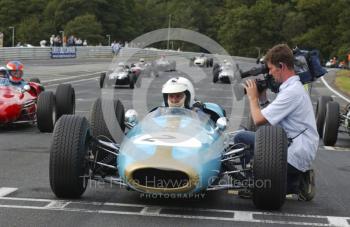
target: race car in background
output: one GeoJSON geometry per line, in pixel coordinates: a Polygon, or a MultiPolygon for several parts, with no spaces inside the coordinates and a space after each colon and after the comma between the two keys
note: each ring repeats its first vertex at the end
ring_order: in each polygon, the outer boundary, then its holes
{"type": "Polygon", "coordinates": [[[151,63],[146,63],[144,59],[145,58],[140,58],[139,62],[133,63],[130,66],[131,71],[135,74],[138,78],[142,76],[149,77],[151,76],[151,71],[152,67],[151,63]]]}
{"type": "Polygon", "coordinates": [[[37,126],[41,132],[52,132],[55,122],[64,114],[75,114],[75,94],[74,90],[70,84],[60,84],[56,90],[56,94],[50,91],[44,91],[44,87],[40,84],[40,80],[36,78],[33,78],[22,88],[10,85],[5,83],[7,79],[0,79],[0,125],[21,124],[37,124],[37,126]]]}
{"type": "Polygon", "coordinates": [[[189,66],[193,66],[208,67],[213,67],[213,58],[209,58],[207,57],[203,54],[199,55],[201,56],[196,56],[192,58],[190,58],[189,66]]]}
{"type": "Polygon", "coordinates": [[[213,69],[213,83],[215,83],[219,81],[226,83],[230,83],[234,78],[234,69],[233,65],[225,60],[224,61],[222,64],[215,63],[213,69]]]}
{"type": "Polygon", "coordinates": [[[106,73],[101,73],[99,82],[100,88],[107,87],[116,87],[122,85],[128,85],[133,90],[136,84],[136,88],[141,86],[141,77],[137,77],[140,75],[140,72],[136,70],[131,70],[129,66],[122,62],[121,61],[113,71],[109,71],[106,73]]]}
{"type": "Polygon", "coordinates": [[[159,76],[161,72],[165,72],[176,71],[176,62],[175,60],[171,60],[167,59],[164,55],[158,59],[152,62],[151,67],[151,73],[156,77],[158,77],[159,76]]]}
{"type": "Polygon", "coordinates": [[[344,133],[350,135],[350,104],[346,105],[345,109],[340,111],[340,106],[338,102],[334,101],[332,97],[328,96],[320,96],[317,101],[315,115],[316,113],[316,122],[317,128],[319,135],[323,140],[324,145],[329,146],[333,146],[337,143],[338,133],[344,133]]]}

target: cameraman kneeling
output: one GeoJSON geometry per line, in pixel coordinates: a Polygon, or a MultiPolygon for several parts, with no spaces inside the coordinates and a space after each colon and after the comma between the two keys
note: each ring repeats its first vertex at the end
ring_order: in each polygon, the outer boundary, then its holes
{"type": "MultiPolygon", "coordinates": [[[[265,60],[269,68],[269,72],[277,82],[281,83],[276,99],[263,109],[261,111],[260,104],[265,103],[267,100],[265,91],[259,95],[255,80],[247,80],[244,86],[246,90],[249,101],[252,118],[256,126],[268,123],[274,126],[279,126],[283,128],[287,135],[290,141],[287,158],[288,163],[287,176],[287,194],[297,194],[300,200],[308,201],[313,199],[315,192],[314,172],[311,168],[312,161],[315,159],[316,152],[318,148],[319,136],[317,132],[315,119],[311,99],[300,81],[300,77],[294,73],[294,60],[292,51],[286,44],[279,44],[270,49],[266,55],[265,60]]],[[[254,149],[255,132],[244,131],[237,134],[234,139],[234,143],[242,143],[249,144],[254,149]]]]}

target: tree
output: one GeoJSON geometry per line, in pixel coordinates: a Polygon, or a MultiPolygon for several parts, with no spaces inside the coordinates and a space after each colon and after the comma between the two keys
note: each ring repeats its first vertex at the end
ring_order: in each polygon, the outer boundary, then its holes
{"type": "Polygon", "coordinates": [[[90,14],[86,14],[86,15],[76,17],[71,21],[64,27],[65,34],[68,36],[73,35],[82,39],[86,39],[89,43],[94,44],[99,44],[103,38],[102,33],[102,25],[98,22],[97,21],[95,16],[90,14]]]}
{"type": "Polygon", "coordinates": [[[21,23],[17,26],[17,42],[21,42],[23,44],[28,43],[34,45],[39,45],[40,40],[44,39],[41,35],[41,28],[39,20],[36,16],[31,16],[23,19],[21,23]]]}

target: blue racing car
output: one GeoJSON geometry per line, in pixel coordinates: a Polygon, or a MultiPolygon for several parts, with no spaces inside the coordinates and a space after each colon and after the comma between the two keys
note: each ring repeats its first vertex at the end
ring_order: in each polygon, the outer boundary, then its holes
{"type": "Polygon", "coordinates": [[[227,122],[224,110],[218,105],[211,103],[204,103],[203,108],[191,109],[171,107],[159,107],[145,116],[142,120],[138,122],[136,110],[128,110],[125,114],[123,104],[118,100],[105,100],[100,98],[95,101],[91,111],[90,124],[85,117],[71,115],[63,116],[56,124],[53,136],[50,155],[50,185],[56,196],[60,198],[79,198],[85,191],[89,180],[103,181],[124,186],[129,189],[148,194],[160,194],[193,195],[207,191],[234,189],[242,191],[251,191],[252,199],[255,206],[261,209],[279,209],[285,201],[287,168],[287,136],[281,128],[269,126],[259,128],[257,132],[253,158],[246,144],[234,144],[230,139],[235,132],[226,132],[226,126],[227,122]]]}

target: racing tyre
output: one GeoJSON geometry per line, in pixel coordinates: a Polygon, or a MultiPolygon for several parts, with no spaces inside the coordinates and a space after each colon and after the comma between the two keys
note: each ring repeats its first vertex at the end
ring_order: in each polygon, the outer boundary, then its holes
{"type": "Polygon", "coordinates": [[[328,96],[322,96],[318,98],[316,106],[316,122],[317,128],[320,138],[324,137],[323,136],[323,130],[325,118],[326,112],[326,106],[329,101],[333,101],[332,97],[328,96]]]}
{"type": "Polygon", "coordinates": [[[209,61],[209,66],[212,67],[213,67],[213,58],[210,58],[209,61]]]}
{"type": "Polygon", "coordinates": [[[39,78],[32,78],[28,81],[32,82],[36,82],[35,83],[41,84],[41,82],[39,78]]]}
{"type": "Polygon", "coordinates": [[[218,81],[218,73],[214,74],[213,75],[213,83],[217,83],[218,81]]]}
{"type": "Polygon", "coordinates": [[[106,75],[106,73],[101,73],[99,81],[100,88],[103,88],[106,75]]]}
{"type": "Polygon", "coordinates": [[[332,146],[336,143],[337,139],[339,124],[339,116],[340,108],[338,103],[333,101],[331,101],[327,103],[326,108],[325,118],[323,132],[323,139],[324,145],[328,146],[332,146]]]}
{"type": "MultiPolygon", "coordinates": [[[[99,139],[110,141],[120,144],[123,139],[124,135],[125,127],[125,112],[123,104],[119,100],[115,99],[103,99],[99,98],[93,103],[90,114],[91,132],[92,136],[99,139]],[[115,137],[111,136],[115,134],[115,137]]],[[[103,150],[93,146],[92,149],[94,155],[97,155],[97,160],[111,165],[115,165],[116,161],[116,157],[113,155],[103,150]]],[[[109,169],[105,168],[101,168],[94,170],[97,171],[102,170],[106,173],[110,173],[112,174],[115,172],[108,172],[109,169]]]]}
{"type": "Polygon", "coordinates": [[[74,88],[72,88],[71,84],[61,84],[57,87],[55,96],[56,102],[56,120],[58,120],[62,115],[67,114],[74,114],[75,112],[75,93],[74,88]]]}
{"type": "Polygon", "coordinates": [[[79,198],[84,192],[87,186],[89,173],[89,164],[87,159],[90,136],[89,124],[85,117],[74,115],[65,115],[60,118],[55,127],[53,134],[53,139],[51,145],[50,151],[49,176],[51,189],[58,198],[79,198]]]}
{"type": "Polygon", "coordinates": [[[53,92],[49,91],[44,91],[43,93],[42,91],[38,97],[37,104],[37,111],[36,115],[37,119],[37,123],[38,129],[42,132],[51,132],[53,131],[56,120],[55,98],[53,92]]]}
{"type": "Polygon", "coordinates": [[[135,85],[135,75],[134,74],[130,74],[129,77],[129,85],[131,89],[134,89],[135,85]]]}
{"type": "Polygon", "coordinates": [[[253,196],[253,203],[257,208],[267,210],[275,210],[280,208],[284,203],[286,194],[287,178],[287,154],[288,142],[286,134],[282,128],[270,126],[260,126],[256,133],[255,140],[255,147],[253,164],[254,184],[252,198],[253,196]]]}

